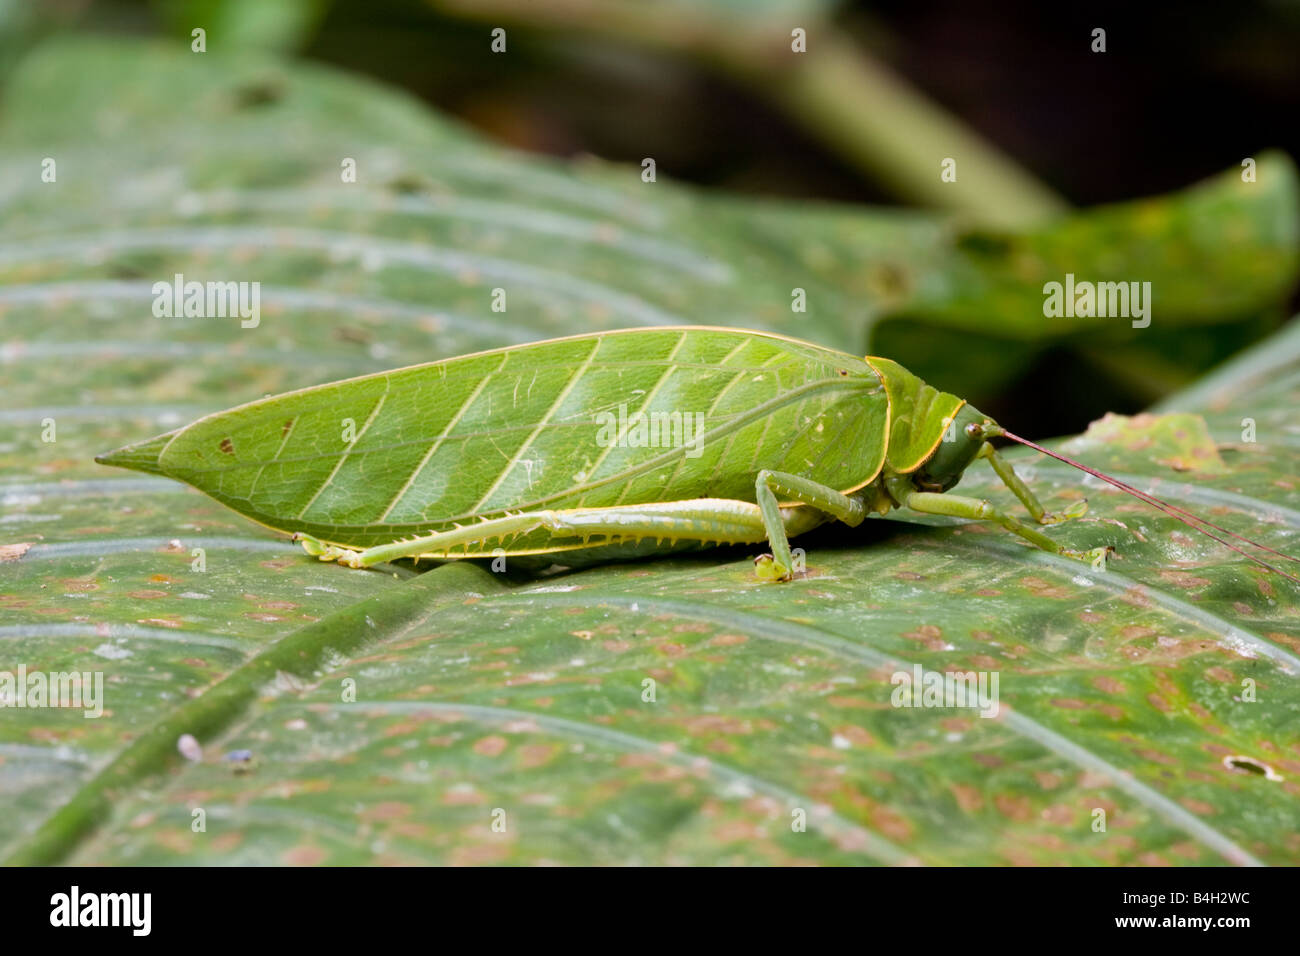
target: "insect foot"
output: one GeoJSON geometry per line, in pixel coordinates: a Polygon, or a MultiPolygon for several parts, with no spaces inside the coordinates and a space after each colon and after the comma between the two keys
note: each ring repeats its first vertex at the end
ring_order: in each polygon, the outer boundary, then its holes
{"type": "Polygon", "coordinates": [[[366,566],[363,561],[361,553],[355,550],[343,549],[335,549],[339,552],[337,556],[338,563],[353,569],[361,569],[366,566]]]}
{"type": "Polygon", "coordinates": [[[783,570],[777,565],[773,555],[769,552],[758,556],[754,559],[756,576],[761,580],[768,581],[788,581],[792,579],[792,572],[788,569],[783,570]]]}
{"type": "Polygon", "coordinates": [[[1063,511],[1058,513],[1044,513],[1039,520],[1040,524],[1047,525],[1060,523],[1081,517],[1087,513],[1088,509],[1087,499],[1080,499],[1072,504],[1063,511]]]}
{"type": "Polygon", "coordinates": [[[350,563],[350,559],[354,558],[359,554],[357,552],[331,545],[327,545],[309,534],[298,532],[292,536],[292,540],[301,543],[306,553],[326,562],[337,560],[351,567],[359,567],[359,565],[350,563]]]}
{"type": "Polygon", "coordinates": [[[1082,551],[1064,550],[1060,552],[1063,556],[1073,558],[1092,565],[1094,569],[1105,571],[1108,559],[1117,555],[1116,549],[1110,545],[1082,551]]]}
{"type": "Polygon", "coordinates": [[[310,535],[300,532],[296,532],[291,536],[291,541],[301,543],[306,553],[312,556],[320,556],[327,550],[325,545],[317,539],[310,535]]]}

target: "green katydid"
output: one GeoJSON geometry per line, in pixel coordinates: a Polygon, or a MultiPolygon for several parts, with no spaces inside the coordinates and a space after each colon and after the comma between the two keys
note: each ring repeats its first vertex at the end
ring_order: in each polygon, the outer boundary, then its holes
{"type": "Polygon", "coordinates": [[[100,457],[98,461],[182,480],[259,523],[292,534],[310,554],[358,569],[403,557],[449,559],[555,554],[587,562],[718,544],[769,542],[771,551],[755,561],[760,578],[788,579],[794,570],[789,539],[836,518],[851,526],[895,508],[995,522],[1047,552],[1103,563],[1109,547],[1075,552],[987,501],[948,493],[975,459],[985,458],[1040,526],[1084,514],[1083,500],[1059,515],[1047,514],[1030,489],[987,440],[999,436],[1027,444],[1126,490],[1269,568],[1260,560],[1206,529],[1244,538],[1007,432],[964,400],[933,388],[890,359],[855,356],[766,332],[694,326],[595,333],[499,349],[326,384],[254,401],[100,457]]]}

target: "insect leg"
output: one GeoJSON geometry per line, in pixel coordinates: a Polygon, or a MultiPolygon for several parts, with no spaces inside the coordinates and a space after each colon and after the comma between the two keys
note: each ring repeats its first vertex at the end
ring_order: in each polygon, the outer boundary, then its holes
{"type": "Polygon", "coordinates": [[[1059,514],[1047,513],[1032,491],[1014,470],[1013,466],[1000,456],[989,442],[985,442],[977,457],[987,458],[996,474],[1024,505],[1038,524],[1053,524],[1080,517],[1087,512],[1087,501],[1082,499],[1059,514]]]}
{"type": "Polygon", "coordinates": [[[786,525],[777,498],[778,494],[825,513],[851,526],[856,526],[866,519],[866,508],[861,500],[847,496],[832,488],[795,475],[763,469],[756,478],[756,496],[772,551],[771,555],[762,555],[756,563],[758,575],[766,579],[788,580],[792,573],[792,562],[786,525]]]}
{"type": "Polygon", "coordinates": [[[521,534],[546,526],[548,511],[505,516],[415,538],[371,547],[360,551],[326,544],[305,533],[296,533],[292,538],[301,543],[308,554],[325,561],[337,560],[341,564],[354,568],[363,568],[394,559],[443,552],[455,547],[468,545],[505,535],[521,534]]]}
{"type": "MultiPolygon", "coordinates": [[[[764,541],[768,534],[765,518],[758,505],[740,500],[705,498],[646,504],[556,511],[552,530],[562,535],[586,537],[592,535],[626,540],[648,538],[726,543],[747,543],[764,541]]],[[[824,521],[817,513],[808,514],[806,509],[787,509],[776,517],[781,529],[790,534],[799,534],[824,521]]]]}
{"type": "MultiPolygon", "coordinates": [[[[726,543],[762,542],[769,533],[758,505],[733,499],[693,499],[680,501],[610,507],[529,512],[481,521],[454,529],[356,551],[325,544],[306,534],[295,535],[309,554],[359,569],[397,558],[418,556],[475,557],[472,553],[448,555],[451,548],[479,546],[492,539],[546,529],[556,539],[580,543],[593,536],[616,540],[660,539],[726,543]]],[[[799,534],[825,520],[806,509],[788,509],[777,517],[783,533],[799,534]]]]}
{"type": "Polygon", "coordinates": [[[1068,550],[1037,530],[995,507],[989,501],[964,496],[923,492],[913,492],[905,497],[904,505],[922,513],[952,516],[994,522],[1048,552],[1096,564],[1104,562],[1106,556],[1112,549],[1107,546],[1083,551],[1068,550]]]}

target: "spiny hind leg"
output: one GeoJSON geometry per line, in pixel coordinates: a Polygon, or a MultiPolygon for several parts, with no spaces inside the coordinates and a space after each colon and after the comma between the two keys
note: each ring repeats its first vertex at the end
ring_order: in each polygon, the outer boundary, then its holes
{"type": "Polygon", "coordinates": [[[1046,512],[1030,488],[1018,475],[1011,464],[1005,461],[996,451],[990,443],[985,442],[977,456],[987,458],[998,476],[1023,504],[1037,523],[1045,525],[1058,523],[1080,517],[1086,513],[1088,508],[1086,499],[1081,499],[1059,514],[1046,512]]]}
{"type": "Polygon", "coordinates": [[[756,497],[772,552],[756,558],[756,573],[762,578],[770,580],[788,580],[794,571],[788,538],[792,532],[788,532],[788,523],[793,520],[811,522],[810,527],[823,522],[822,514],[829,515],[851,526],[859,525],[866,518],[866,508],[861,500],[843,494],[835,489],[796,475],[764,469],[758,473],[756,480],[756,497]],[[813,508],[816,512],[803,515],[783,513],[778,502],[777,494],[810,507],[798,510],[806,513],[813,508]]]}
{"type": "Polygon", "coordinates": [[[304,532],[294,533],[293,540],[301,543],[308,554],[317,557],[322,561],[335,561],[351,568],[364,568],[387,561],[430,553],[445,553],[456,547],[463,547],[497,538],[526,533],[545,526],[547,512],[511,515],[454,528],[446,531],[358,550],[327,544],[304,532]]]}
{"type": "MultiPolygon", "coordinates": [[[[452,549],[481,546],[492,540],[517,536],[544,529],[559,539],[583,540],[594,537],[623,541],[649,539],[727,544],[760,542],[768,537],[768,530],[758,505],[733,499],[694,499],[683,501],[609,507],[528,512],[486,520],[408,540],[357,550],[329,546],[306,534],[295,534],[309,554],[356,568],[368,567],[380,562],[422,555],[449,555],[452,549]]],[[[797,534],[807,529],[807,516],[794,511],[778,518],[782,532],[797,534]]]]}
{"type": "Polygon", "coordinates": [[[904,505],[922,513],[952,516],[984,521],[991,521],[1029,541],[1041,549],[1056,554],[1087,562],[1104,571],[1106,557],[1114,550],[1108,546],[1081,551],[1066,549],[1062,545],[1014,517],[996,508],[988,501],[964,496],[923,492],[913,492],[905,497],[904,505]]]}

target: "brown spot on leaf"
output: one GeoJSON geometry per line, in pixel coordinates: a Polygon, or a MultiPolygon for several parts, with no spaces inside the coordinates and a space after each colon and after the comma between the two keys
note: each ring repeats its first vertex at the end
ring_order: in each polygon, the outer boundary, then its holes
{"type": "Polygon", "coordinates": [[[1052,598],[1062,598],[1070,596],[1070,591],[1058,585],[1034,576],[1030,576],[1021,579],[1021,583],[1027,588],[1034,592],[1036,596],[1052,598]]]}
{"type": "Polygon", "coordinates": [[[1054,789],[1062,783],[1063,779],[1061,774],[1055,772],[1045,771],[1036,771],[1034,775],[1040,787],[1046,790],[1054,789]]]}
{"type": "Polygon", "coordinates": [[[16,562],[22,558],[32,546],[32,542],[23,542],[10,544],[0,545],[0,563],[16,562]]]}
{"type": "Polygon", "coordinates": [[[763,839],[765,834],[761,827],[751,821],[745,820],[729,820],[712,829],[712,834],[719,843],[749,842],[763,839]]]}
{"type": "Polygon", "coordinates": [[[702,714],[682,719],[682,723],[687,732],[693,735],[700,735],[712,733],[741,734],[749,734],[753,732],[753,725],[750,720],[719,714],[702,714]]]}
{"type": "Polygon", "coordinates": [[[1127,589],[1121,596],[1121,600],[1129,604],[1137,607],[1146,608],[1151,606],[1151,601],[1149,597],[1141,586],[1135,586],[1127,589]]]}
{"type": "Polygon", "coordinates": [[[1300,637],[1295,636],[1276,631],[1268,631],[1265,635],[1269,640],[1278,643],[1288,646],[1300,652],[1300,637]]]}
{"type": "Polygon", "coordinates": [[[709,640],[709,644],[715,646],[732,646],[746,643],[748,639],[747,635],[735,634],[721,634],[709,640]]]}
{"type": "Polygon", "coordinates": [[[473,750],[480,755],[491,757],[497,757],[507,749],[508,741],[500,735],[493,735],[478,740],[473,746],[473,750]]]}
{"type": "MultiPolygon", "coordinates": [[[[1044,820],[1059,827],[1065,827],[1070,823],[1074,815],[1073,811],[1069,807],[1059,804],[1055,804],[1043,810],[1041,815],[1044,820]]],[[[1053,839],[1059,841],[1059,837],[1053,834],[1053,839]]],[[[1056,849],[1064,847],[1053,846],[1048,848],[1056,849]]]]}
{"type": "Polygon", "coordinates": [[[323,862],[328,855],[324,849],[314,846],[304,845],[291,848],[284,853],[281,858],[285,865],[296,866],[316,866],[323,862]]]}
{"type": "Polygon", "coordinates": [[[1007,794],[1003,793],[994,796],[994,803],[999,813],[1008,818],[1017,822],[1027,822],[1033,818],[1031,801],[1025,796],[1007,794]]]}
{"type": "Polygon", "coordinates": [[[1184,589],[1191,589],[1208,586],[1212,583],[1209,579],[1197,576],[1187,572],[1172,570],[1163,570],[1159,572],[1161,577],[1168,581],[1176,587],[1184,589]]]}
{"type": "Polygon", "coordinates": [[[1179,766],[1179,761],[1170,755],[1162,752],[1149,749],[1138,749],[1137,754],[1144,759],[1160,764],[1168,766],[1179,766]]]}
{"type": "Polygon", "coordinates": [[[904,638],[919,642],[931,650],[945,650],[946,644],[942,639],[942,631],[935,625],[922,625],[916,629],[902,634],[904,638]]]}
{"type": "Polygon", "coordinates": [[[502,840],[496,843],[486,843],[475,846],[457,846],[450,852],[449,863],[453,866],[479,866],[499,862],[508,857],[511,848],[502,840]]]}
{"type": "Polygon", "coordinates": [[[531,743],[523,746],[518,750],[517,755],[520,766],[525,769],[532,769],[543,766],[551,761],[561,748],[551,744],[531,743]]]}
{"type": "Polygon", "coordinates": [[[961,810],[966,813],[972,813],[981,809],[983,805],[983,799],[979,790],[975,786],[964,784],[950,784],[950,789],[961,810]]]}
{"type": "Polygon", "coordinates": [[[219,447],[221,452],[228,454],[234,454],[233,442],[230,437],[226,437],[221,440],[219,447]]]}
{"type": "Polygon", "coordinates": [[[1083,701],[1075,699],[1061,698],[1056,698],[1051,700],[1052,706],[1060,707],[1066,709],[1087,709],[1088,705],[1083,701]]]}
{"type": "Polygon", "coordinates": [[[233,851],[241,845],[244,839],[244,834],[237,832],[228,832],[215,837],[212,842],[213,849],[220,853],[228,853],[233,851]]]}
{"type": "Polygon", "coordinates": [[[366,808],[360,815],[363,820],[374,821],[388,821],[402,818],[410,814],[411,806],[407,803],[396,801],[385,801],[366,808]]]}

